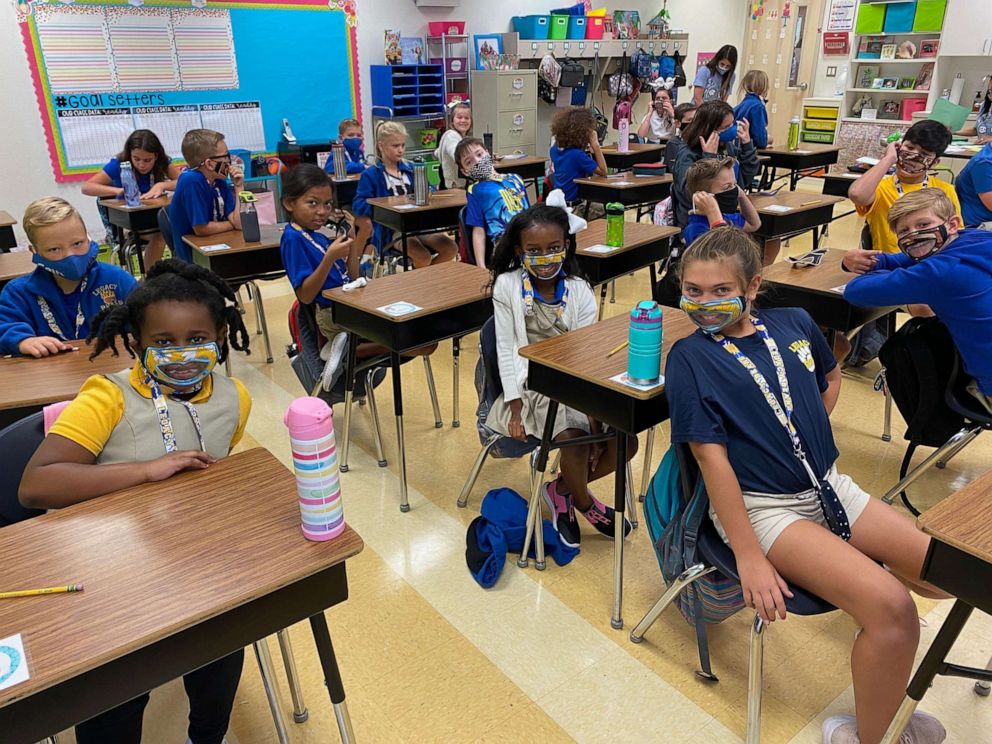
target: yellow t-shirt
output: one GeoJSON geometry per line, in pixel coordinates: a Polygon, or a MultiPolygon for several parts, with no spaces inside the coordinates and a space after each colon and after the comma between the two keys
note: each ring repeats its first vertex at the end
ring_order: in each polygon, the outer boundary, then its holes
{"type": "MultiPolygon", "coordinates": [[[[868,207],[856,206],[857,213],[866,217],[872,239],[872,248],[887,253],[898,253],[899,251],[895,234],[890,229],[887,222],[889,210],[900,195],[896,188],[894,175],[887,175],[880,183],[875,194],[875,200],[868,207]]],[[[950,198],[955,207],[956,212],[960,217],[961,207],[953,185],[931,175],[928,179],[928,187],[940,189],[950,198]]],[[[903,194],[922,189],[922,184],[911,184],[901,183],[903,194]]]]}
{"type": "MultiPolygon", "coordinates": [[[[48,433],[62,436],[82,446],[95,456],[99,456],[124,414],[124,398],[120,388],[102,374],[89,377],[72,403],[63,410],[48,433]]],[[[238,390],[239,412],[238,424],[229,447],[234,447],[242,438],[251,408],[251,398],[243,383],[236,379],[230,378],[238,390]]],[[[151,390],[144,382],[144,371],[137,362],[131,369],[130,382],[133,388],[145,398],[151,399],[151,390]]],[[[194,404],[209,400],[213,389],[212,375],[205,380],[202,389],[189,401],[194,404]]]]}

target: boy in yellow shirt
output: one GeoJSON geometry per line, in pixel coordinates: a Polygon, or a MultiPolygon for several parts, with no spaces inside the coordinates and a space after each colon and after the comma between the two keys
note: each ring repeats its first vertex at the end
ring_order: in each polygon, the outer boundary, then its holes
{"type": "Polygon", "coordinates": [[[866,217],[872,240],[872,249],[888,253],[899,253],[896,237],[888,225],[888,213],[891,206],[901,195],[925,188],[937,188],[944,192],[953,203],[957,214],[961,213],[960,205],[953,186],[939,178],[931,178],[928,171],[936,165],[952,138],[950,130],[942,123],[925,119],[911,126],[901,141],[890,143],[880,161],[851,185],[848,197],[856,206],[858,214],[866,217]],[[886,175],[893,165],[897,168],[893,176],[886,175]]]}

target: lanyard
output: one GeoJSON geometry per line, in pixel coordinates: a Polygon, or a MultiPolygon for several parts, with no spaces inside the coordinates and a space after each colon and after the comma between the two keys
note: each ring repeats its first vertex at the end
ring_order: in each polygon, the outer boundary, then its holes
{"type": "MultiPolygon", "coordinates": [[[[291,222],[290,226],[297,231],[315,248],[319,251],[322,256],[326,254],[327,248],[321,245],[309,232],[305,230],[295,222],[291,222]]],[[[339,267],[339,271],[346,282],[349,280],[346,263],[343,268],[339,267]]],[[[344,263],[343,259],[336,259],[334,264],[344,263]]]]}
{"type": "MultiPolygon", "coordinates": [[[[901,184],[897,175],[894,173],[892,177],[896,189],[899,196],[902,196],[904,192],[901,184]]],[[[923,181],[921,185],[921,189],[929,188],[929,173],[926,173],[923,181]]]]}
{"type": "MultiPolygon", "coordinates": [[[[157,413],[163,443],[167,454],[178,451],[174,430],[165,397],[162,393],[158,383],[151,376],[146,376],[146,383],[150,389],[153,403],[157,413]]],[[[189,414],[198,438],[201,451],[206,451],[202,430],[197,412],[189,401],[173,398],[177,402],[183,406],[189,414]]]]}
{"type": "MultiPolygon", "coordinates": [[[[525,269],[522,269],[523,274],[522,279],[522,297],[525,307],[525,315],[530,315],[533,311],[533,306],[535,294],[529,272],[525,269]]],[[[556,306],[556,316],[559,320],[563,317],[567,306],[569,291],[567,281],[565,277],[560,275],[563,287],[562,297],[556,306]]]]}
{"type": "Polygon", "coordinates": [[[80,338],[80,332],[86,321],[82,308],[82,300],[85,294],[88,278],[84,278],[79,289],[79,299],[75,321],[75,326],[74,333],[71,337],[67,337],[58,324],[46,299],[41,296],[37,296],[37,301],[41,312],[50,330],[59,338],[64,341],[75,340],[80,338]]]}

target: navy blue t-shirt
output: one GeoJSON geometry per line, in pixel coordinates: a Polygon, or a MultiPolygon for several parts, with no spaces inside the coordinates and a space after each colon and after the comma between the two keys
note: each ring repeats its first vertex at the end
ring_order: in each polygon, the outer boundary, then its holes
{"type": "Polygon", "coordinates": [[[169,214],[173,235],[174,249],[177,257],[188,262],[192,262],[192,249],[182,240],[183,236],[194,234],[193,227],[215,221],[223,221],[235,210],[236,202],[232,187],[225,179],[218,179],[210,183],[200,170],[190,169],[183,172],[177,181],[176,189],[169,207],[169,214]]]}
{"type": "MultiPolygon", "coordinates": [[[[121,169],[121,162],[115,157],[110,160],[103,168],[104,173],[106,173],[110,180],[112,185],[117,188],[122,188],[121,169]]],[[[138,173],[132,166],[132,170],[135,176],[139,191],[143,194],[150,190],[153,184],[152,177],[152,173],[142,174],[138,173]]]]}
{"type": "MultiPolygon", "coordinates": [[[[665,369],[666,392],[670,407],[673,443],[718,443],[727,445],[728,457],[742,490],[774,494],[797,493],[811,488],[808,474],[794,454],[789,436],[743,365],[712,338],[697,330],[694,334],[677,342],[669,354],[665,369]]],[[[825,375],[837,365],[823,334],[803,309],[781,308],[758,311],[770,335],[776,342],[785,364],[794,410],[792,419],[814,472],[822,477],[839,456],[821,394],[828,386],[825,375]]],[[[732,340],[756,365],[781,403],[781,393],[772,359],[758,333],[732,340]]]]}
{"type": "MultiPolygon", "coordinates": [[[[312,274],[323,259],[324,253],[330,244],[330,238],[319,232],[307,231],[308,235],[321,245],[322,250],[318,248],[299,230],[291,224],[286,226],[280,242],[280,255],[289,280],[294,289],[298,289],[307,278],[312,274]]],[[[350,281],[347,271],[347,264],[343,259],[337,259],[328,273],[321,291],[315,298],[316,304],[323,307],[331,306],[331,301],[323,297],[322,291],[339,287],[350,281]]]]}
{"type": "Polygon", "coordinates": [[[574,179],[587,177],[592,175],[598,166],[595,160],[582,149],[575,147],[562,149],[553,144],[550,149],[550,155],[554,168],[554,187],[562,190],[566,201],[571,202],[578,198],[578,186],[574,183],[574,179]]]}

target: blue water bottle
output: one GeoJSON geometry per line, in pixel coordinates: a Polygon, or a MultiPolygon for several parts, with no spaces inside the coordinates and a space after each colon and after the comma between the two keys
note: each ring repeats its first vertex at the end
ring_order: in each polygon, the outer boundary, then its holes
{"type": "Polygon", "coordinates": [[[140,206],[140,193],[130,161],[120,163],[121,180],[123,189],[123,196],[127,207],[136,207],[140,206]]]}
{"type": "Polygon", "coordinates": [[[630,312],[630,319],[628,345],[628,377],[631,382],[638,384],[653,384],[658,382],[660,375],[662,340],[663,336],[661,307],[656,301],[642,301],[630,312]]]}

